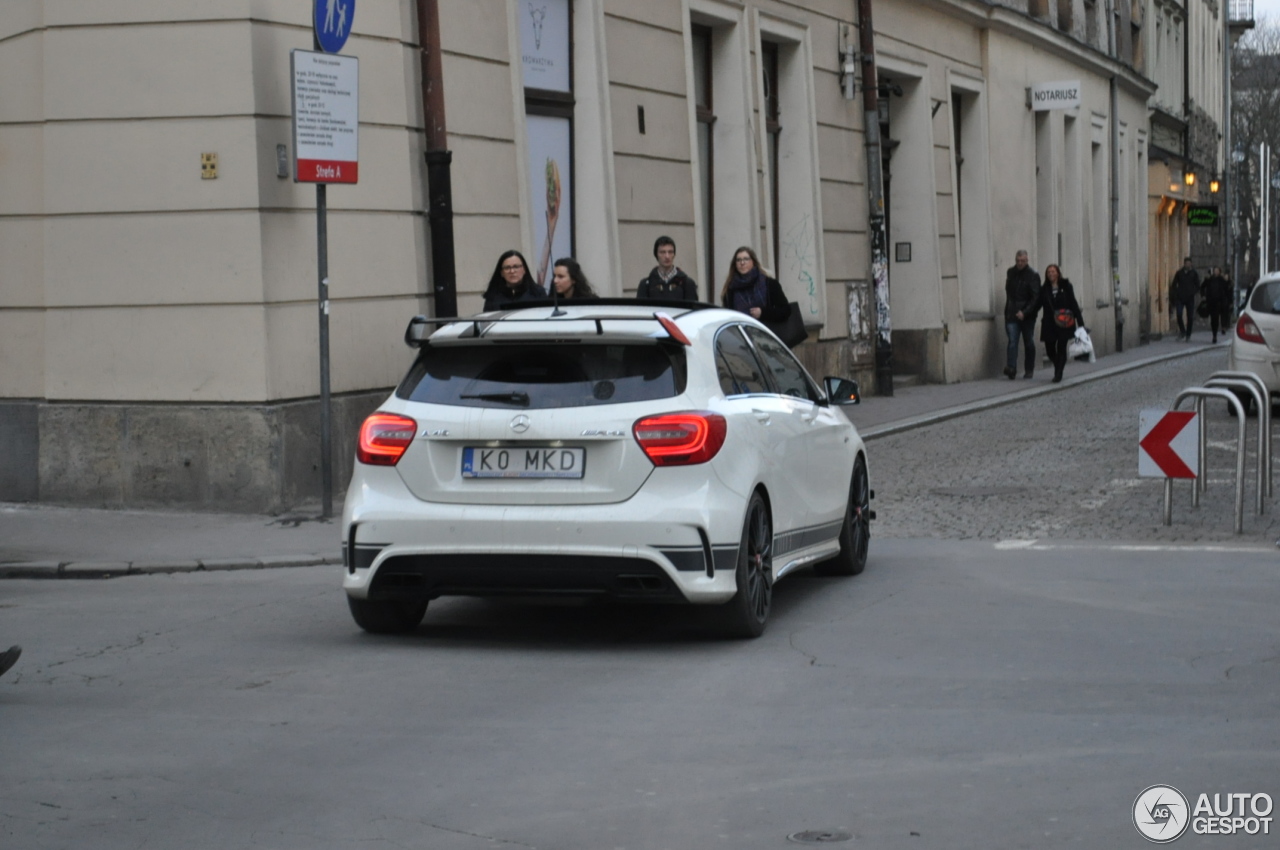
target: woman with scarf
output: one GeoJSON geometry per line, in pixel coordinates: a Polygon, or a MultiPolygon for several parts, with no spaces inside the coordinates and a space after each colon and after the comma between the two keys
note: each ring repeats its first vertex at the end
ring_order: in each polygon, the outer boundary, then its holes
{"type": "Polygon", "coordinates": [[[748,314],[762,322],[769,323],[785,322],[790,315],[790,305],[778,281],[765,275],[753,250],[745,245],[736,250],[721,293],[722,306],[748,314]]]}
{"type": "Polygon", "coordinates": [[[1054,365],[1053,383],[1061,382],[1067,356],[1067,344],[1075,335],[1076,327],[1083,327],[1083,318],[1070,281],[1062,277],[1059,265],[1051,264],[1046,268],[1038,302],[1034,309],[1043,313],[1041,324],[1041,340],[1045,345],[1047,355],[1054,365]]]}

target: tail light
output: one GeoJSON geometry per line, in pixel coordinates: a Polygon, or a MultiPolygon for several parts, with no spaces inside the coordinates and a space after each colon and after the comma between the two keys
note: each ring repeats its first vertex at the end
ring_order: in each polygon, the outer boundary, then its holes
{"type": "Polygon", "coordinates": [[[1239,318],[1236,327],[1236,334],[1241,340],[1253,343],[1261,344],[1265,344],[1265,340],[1262,336],[1258,327],[1251,317],[1246,314],[1242,314],[1239,318]]]}
{"type": "Polygon", "coordinates": [[[726,419],[717,413],[693,411],[660,415],[639,420],[633,426],[634,437],[654,466],[671,466],[699,464],[710,460],[716,455],[724,443],[727,427],[726,419]]]}
{"type": "Polygon", "coordinates": [[[417,429],[415,420],[398,415],[383,413],[375,413],[366,418],[361,427],[357,451],[357,459],[363,464],[391,466],[396,465],[413,440],[417,429]]]}

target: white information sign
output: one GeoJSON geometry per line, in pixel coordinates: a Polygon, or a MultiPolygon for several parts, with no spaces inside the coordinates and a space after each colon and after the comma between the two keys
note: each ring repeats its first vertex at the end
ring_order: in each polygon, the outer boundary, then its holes
{"type": "Polygon", "coordinates": [[[1033,111],[1044,111],[1054,109],[1069,109],[1081,106],[1081,85],[1079,80],[1056,82],[1042,83],[1031,86],[1030,93],[1031,104],[1033,111]]]}
{"type": "Polygon", "coordinates": [[[570,0],[522,0],[519,4],[523,81],[524,87],[561,92],[571,92],[570,69],[570,0]]]}
{"type": "Polygon", "coordinates": [[[358,59],[354,57],[296,50],[290,53],[292,76],[294,181],[299,182],[353,184],[358,182],[358,59]]]}

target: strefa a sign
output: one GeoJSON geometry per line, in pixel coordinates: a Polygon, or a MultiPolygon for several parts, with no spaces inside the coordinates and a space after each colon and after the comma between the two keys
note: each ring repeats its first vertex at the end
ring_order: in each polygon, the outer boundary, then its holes
{"type": "Polygon", "coordinates": [[[358,183],[358,58],[297,50],[291,52],[293,100],[294,182],[333,183],[358,183]]]}
{"type": "Polygon", "coordinates": [[[1079,80],[1035,84],[1028,89],[1029,104],[1033,111],[1043,111],[1055,109],[1069,109],[1081,106],[1081,85],[1079,80]]]}

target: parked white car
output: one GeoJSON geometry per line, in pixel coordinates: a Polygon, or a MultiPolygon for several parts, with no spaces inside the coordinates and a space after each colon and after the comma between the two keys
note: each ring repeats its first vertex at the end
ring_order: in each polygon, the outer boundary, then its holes
{"type": "Polygon", "coordinates": [[[624,600],[692,603],[717,607],[727,634],[755,637],[765,629],[774,581],[807,564],[829,574],[857,575],[865,566],[872,515],[866,448],[841,406],[858,403],[857,383],[830,377],[820,389],[788,349],[762,324],[743,314],[713,307],[610,299],[528,307],[449,322],[427,337],[432,320],[416,317],[406,331],[406,341],[419,348],[418,357],[394,394],[364,422],[343,515],[345,588],[355,623],[373,633],[416,629],[430,600],[444,595],[602,595],[624,600]]]}
{"type": "MultiPolygon", "coordinates": [[[[1260,279],[1250,292],[1237,320],[1230,342],[1228,368],[1233,371],[1245,371],[1257,374],[1266,385],[1271,396],[1280,395],[1280,274],[1271,274],[1260,279]]],[[[1246,392],[1237,392],[1246,413],[1253,406],[1253,396],[1246,392]]]]}

